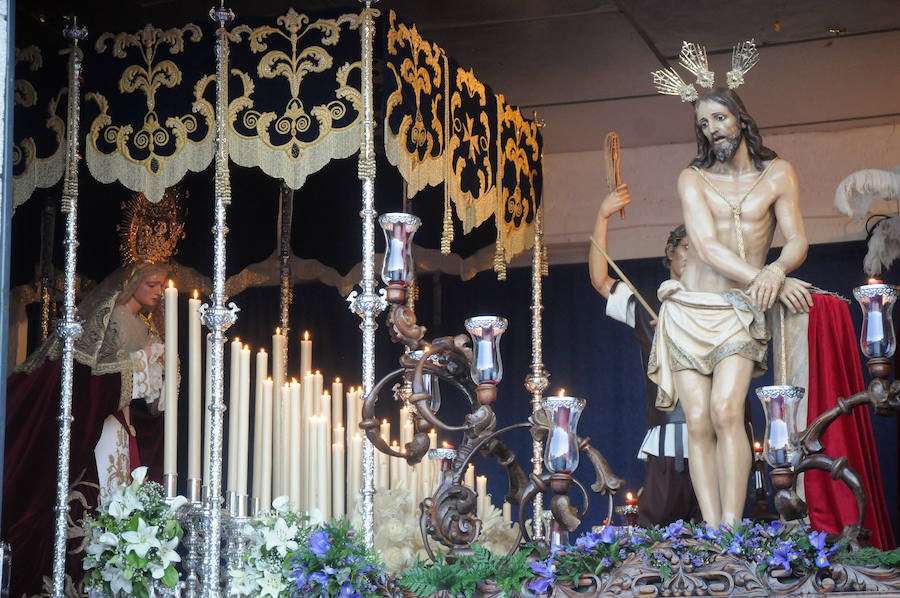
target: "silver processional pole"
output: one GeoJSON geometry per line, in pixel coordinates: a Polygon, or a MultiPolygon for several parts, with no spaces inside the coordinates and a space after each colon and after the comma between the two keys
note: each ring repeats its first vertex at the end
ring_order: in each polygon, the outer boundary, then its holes
{"type": "Polygon", "coordinates": [[[87,35],[86,28],[78,25],[77,19],[73,17],[71,22],[62,33],[71,43],[69,61],[69,80],[67,114],[67,133],[65,153],[65,172],[61,203],[61,212],[66,214],[64,281],[64,303],[63,318],[57,322],[57,335],[63,340],[59,427],[57,495],[52,578],[52,598],[63,598],[65,587],[65,567],[68,518],[69,470],[71,434],[74,343],[82,334],[82,326],[75,309],[75,277],[77,238],[78,169],[79,155],[80,95],[82,55],[77,43],[87,35]]]}
{"type": "Polygon", "coordinates": [[[201,306],[201,318],[211,332],[210,358],[211,366],[211,394],[209,408],[211,412],[210,437],[210,464],[208,498],[206,505],[207,525],[204,540],[202,571],[203,594],[208,598],[218,598],[220,591],[221,548],[222,526],[221,494],[224,394],[223,380],[225,331],[236,321],[238,308],[233,302],[226,309],[225,278],[225,236],[228,231],[226,224],[226,208],[231,202],[231,196],[226,135],[228,64],[228,37],[225,27],[234,17],[233,11],[224,9],[224,0],[220,0],[219,7],[210,9],[210,16],[218,25],[216,45],[216,104],[215,117],[216,137],[215,173],[214,256],[213,289],[210,299],[213,306],[201,306]]]}
{"type": "MultiPolygon", "coordinates": [[[[362,13],[363,22],[360,28],[362,55],[363,134],[358,165],[358,175],[362,183],[363,208],[360,213],[362,220],[362,295],[354,290],[348,298],[351,310],[362,318],[362,381],[366,396],[373,390],[375,379],[375,317],[388,306],[382,289],[376,294],[374,266],[374,222],[376,214],[374,207],[376,165],[374,146],[374,121],[372,65],[374,28],[372,0],[365,0],[366,6],[362,13]]],[[[363,458],[363,507],[362,520],[365,544],[371,548],[374,544],[374,470],[375,462],[374,447],[368,439],[364,437],[363,458]]]]}

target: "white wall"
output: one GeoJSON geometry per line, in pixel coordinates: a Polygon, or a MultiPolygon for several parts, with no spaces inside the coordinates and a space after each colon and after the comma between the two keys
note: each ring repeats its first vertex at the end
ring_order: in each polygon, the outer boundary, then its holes
{"type": "MultiPolygon", "coordinates": [[[[852,223],[833,207],[834,190],[843,178],[854,171],[866,168],[890,169],[900,164],[900,128],[895,124],[829,132],[792,133],[764,135],[764,143],[793,164],[798,174],[802,210],[810,242],[815,244],[864,238],[863,223],[852,223]]],[[[691,143],[621,149],[621,168],[623,179],[629,186],[632,201],[624,221],[614,216],[610,223],[609,244],[611,257],[622,259],[661,256],[666,233],[682,221],[675,185],[678,174],[695,155],[696,145],[691,143]]],[[[603,151],[544,154],[544,195],[546,220],[545,237],[551,263],[586,262],[588,242],[599,202],[607,192],[603,151]]],[[[872,206],[881,212],[897,213],[897,205],[878,202],[872,206]]]]}

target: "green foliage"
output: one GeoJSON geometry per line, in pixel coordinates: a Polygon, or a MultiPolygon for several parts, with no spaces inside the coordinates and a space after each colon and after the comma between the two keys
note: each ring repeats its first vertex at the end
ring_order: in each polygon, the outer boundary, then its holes
{"type": "Polygon", "coordinates": [[[900,566],[900,548],[889,551],[882,551],[876,548],[870,547],[866,547],[853,552],[845,552],[837,554],[832,560],[838,563],[855,566],[894,568],[900,566]]]}
{"type": "Polygon", "coordinates": [[[463,595],[469,598],[474,594],[478,582],[492,580],[506,598],[520,588],[523,581],[534,576],[528,564],[528,559],[534,549],[530,545],[509,556],[497,556],[479,544],[471,544],[472,555],[462,556],[450,563],[442,553],[437,554],[437,561],[429,565],[417,559],[415,566],[402,574],[398,581],[399,585],[417,596],[424,598],[441,591],[447,591],[457,596],[463,595]]]}

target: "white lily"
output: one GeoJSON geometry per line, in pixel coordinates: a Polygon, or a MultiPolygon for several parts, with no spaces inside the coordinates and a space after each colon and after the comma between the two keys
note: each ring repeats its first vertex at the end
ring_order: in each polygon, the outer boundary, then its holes
{"type": "Polygon", "coordinates": [[[266,572],[258,582],[260,587],[259,594],[260,598],[278,598],[279,594],[287,587],[282,578],[280,572],[276,574],[271,572],[266,572]]]}
{"type": "Polygon", "coordinates": [[[274,511],[279,512],[285,512],[289,510],[290,504],[290,499],[288,495],[284,495],[275,498],[272,502],[272,507],[274,511]]]}
{"type": "Polygon", "coordinates": [[[168,510],[169,514],[172,515],[176,513],[180,508],[188,503],[188,500],[185,496],[179,495],[172,499],[171,503],[168,510]]]}
{"type": "Polygon", "coordinates": [[[276,550],[280,557],[284,558],[289,550],[297,550],[298,544],[294,539],[300,529],[295,525],[288,526],[284,519],[279,518],[272,529],[268,530],[265,537],[265,545],[267,550],[276,550]]]}
{"type": "Polygon", "coordinates": [[[141,558],[145,558],[148,551],[152,548],[160,548],[160,543],[157,537],[158,526],[148,526],[142,518],[138,518],[138,529],[135,531],[127,531],[122,534],[122,539],[129,543],[126,551],[132,551],[141,558]]]}
{"type": "Polygon", "coordinates": [[[143,485],[146,479],[148,469],[146,466],[142,466],[135,469],[131,472],[132,483],[132,487],[136,488],[137,487],[143,485]]]}
{"type": "Polygon", "coordinates": [[[113,496],[108,505],[108,512],[110,516],[120,521],[128,518],[136,510],[140,509],[142,505],[139,496],[133,492],[126,491],[113,496]]]}
{"type": "Polygon", "coordinates": [[[162,567],[166,568],[172,563],[182,561],[176,550],[180,540],[176,536],[168,540],[161,541],[158,548],[158,552],[162,567]]]}
{"type": "Polygon", "coordinates": [[[101,572],[101,578],[105,581],[109,582],[113,594],[122,591],[130,595],[133,589],[131,580],[125,578],[123,570],[108,563],[101,572]]]}

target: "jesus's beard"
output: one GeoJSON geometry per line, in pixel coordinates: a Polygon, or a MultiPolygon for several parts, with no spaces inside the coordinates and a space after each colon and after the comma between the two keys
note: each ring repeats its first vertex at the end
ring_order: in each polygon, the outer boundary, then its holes
{"type": "Polygon", "coordinates": [[[742,133],[740,130],[733,135],[725,138],[725,139],[713,144],[713,152],[717,160],[718,161],[724,163],[729,162],[735,154],[739,146],[742,137],[742,133]]]}

